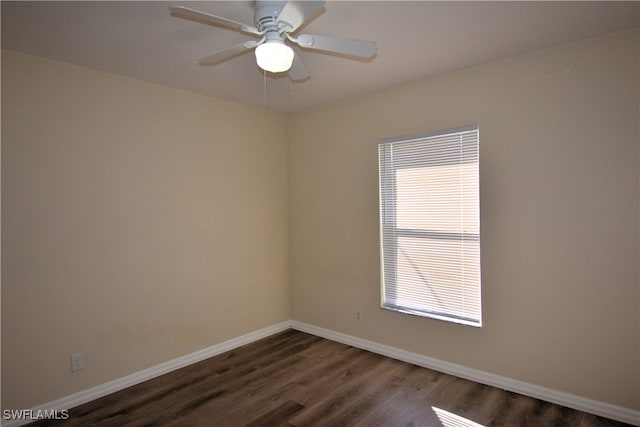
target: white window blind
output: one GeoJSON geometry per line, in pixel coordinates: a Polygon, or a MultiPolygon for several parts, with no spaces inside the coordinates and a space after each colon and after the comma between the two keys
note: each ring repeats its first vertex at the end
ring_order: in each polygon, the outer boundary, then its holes
{"type": "Polygon", "coordinates": [[[479,129],[475,126],[414,137],[381,140],[379,145],[381,251],[382,281],[382,307],[388,309],[481,327],[480,241],[479,226],[479,129]]]}

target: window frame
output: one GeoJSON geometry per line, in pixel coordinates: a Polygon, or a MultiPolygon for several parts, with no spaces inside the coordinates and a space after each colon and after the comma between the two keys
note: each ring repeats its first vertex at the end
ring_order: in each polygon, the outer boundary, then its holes
{"type": "MultiPolygon", "coordinates": [[[[381,308],[402,313],[441,320],[477,327],[482,327],[482,293],[480,241],[481,232],[480,227],[480,155],[479,144],[480,138],[478,125],[467,126],[415,135],[381,139],[378,144],[379,180],[379,211],[381,294],[381,308]],[[439,230],[408,229],[398,228],[397,223],[397,216],[396,172],[399,168],[392,166],[383,165],[383,154],[382,147],[396,143],[407,143],[424,141],[426,145],[430,138],[441,137],[465,133],[466,132],[476,132],[475,142],[477,146],[475,153],[475,161],[477,165],[477,233],[437,231],[439,230]],[[391,269],[394,277],[394,289],[397,288],[397,255],[398,249],[397,238],[401,236],[415,238],[453,240],[462,241],[477,241],[477,285],[479,312],[477,318],[460,316],[450,313],[445,313],[434,310],[416,309],[386,302],[386,292],[385,281],[387,272],[391,269]],[[392,244],[385,244],[385,239],[391,236],[394,240],[392,244]],[[385,254],[385,249],[395,249],[395,253],[385,254]],[[383,185],[390,180],[393,183],[389,186],[383,185]],[[384,232],[388,229],[392,229],[392,233],[384,232]],[[386,190],[387,194],[382,193],[386,190]]],[[[462,159],[454,164],[464,164],[462,159]]]]}

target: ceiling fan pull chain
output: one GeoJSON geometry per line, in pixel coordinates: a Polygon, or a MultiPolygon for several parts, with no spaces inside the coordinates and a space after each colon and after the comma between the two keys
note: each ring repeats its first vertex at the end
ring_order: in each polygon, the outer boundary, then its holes
{"type": "Polygon", "coordinates": [[[263,70],[264,82],[264,101],[265,111],[268,111],[267,98],[267,81],[266,70],[263,70]]]}

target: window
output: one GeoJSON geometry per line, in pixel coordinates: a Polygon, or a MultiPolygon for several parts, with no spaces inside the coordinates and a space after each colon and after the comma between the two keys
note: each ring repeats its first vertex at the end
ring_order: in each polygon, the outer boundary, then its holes
{"type": "Polygon", "coordinates": [[[479,132],[476,126],[418,136],[383,140],[379,144],[380,214],[382,289],[382,308],[481,327],[480,245],[479,218],[479,132]]]}

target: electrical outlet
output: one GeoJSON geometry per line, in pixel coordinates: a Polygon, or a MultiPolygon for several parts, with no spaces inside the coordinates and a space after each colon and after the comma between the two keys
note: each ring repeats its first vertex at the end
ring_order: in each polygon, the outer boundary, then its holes
{"type": "Polygon", "coordinates": [[[78,353],[71,355],[71,370],[72,372],[77,371],[84,368],[84,358],[83,353],[78,353]]]}
{"type": "Polygon", "coordinates": [[[360,309],[356,309],[355,314],[355,320],[358,322],[362,322],[363,318],[363,311],[360,309]]]}

